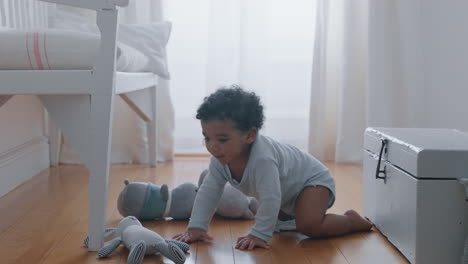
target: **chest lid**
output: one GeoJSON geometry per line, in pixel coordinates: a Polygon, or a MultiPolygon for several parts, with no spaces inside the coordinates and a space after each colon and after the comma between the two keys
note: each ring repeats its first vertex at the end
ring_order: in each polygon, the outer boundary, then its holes
{"type": "Polygon", "coordinates": [[[404,128],[376,128],[370,127],[366,129],[364,137],[364,150],[365,150],[378,157],[382,144],[382,140],[386,140],[386,150],[382,156],[382,160],[386,161],[418,178],[448,178],[453,179],[468,178],[468,134],[454,129],[404,128]]]}

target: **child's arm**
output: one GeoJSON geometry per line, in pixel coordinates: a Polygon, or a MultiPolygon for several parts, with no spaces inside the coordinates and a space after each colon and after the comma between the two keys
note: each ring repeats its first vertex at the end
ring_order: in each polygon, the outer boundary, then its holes
{"type": "Polygon", "coordinates": [[[226,183],[226,179],[222,175],[219,169],[217,168],[211,162],[209,169],[209,171],[204,180],[197,193],[192,211],[191,217],[188,226],[188,230],[184,233],[175,236],[174,238],[188,243],[199,240],[210,239],[212,238],[206,234],[210,220],[213,216],[218,204],[226,183]]]}
{"type": "Polygon", "coordinates": [[[202,229],[206,231],[208,227],[210,221],[213,216],[218,204],[226,183],[226,180],[216,166],[211,163],[209,169],[208,173],[205,178],[197,193],[192,211],[191,217],[187,228],[198,228],[202,229]]]}
{"type": "MultiPolygon", "coordinates": [[[[249,231],[249,236],[253,236],[260,239],[265,243],[269,241],[273,233],[277,220],[278,215],[281,205],[281,190],[278,167],[274,160],[262,160],[257,163],[255,167],[255,184],[259,200],[259,206],[255,218],[255,223],[250,232],[249,231]]],[[[251,238],[243,241],[238,241],[236,248],[243,249],[247,249],[251,248],[250,242],[255,243],[255,246],[265,247],[261,242],[251,238]],[[242,245],[239,243],[245,243],[242,245]]]]}

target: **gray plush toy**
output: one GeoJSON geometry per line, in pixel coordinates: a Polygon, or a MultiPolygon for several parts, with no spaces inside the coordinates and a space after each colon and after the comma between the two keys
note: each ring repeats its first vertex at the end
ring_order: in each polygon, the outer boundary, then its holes
{"type": "MultiPolygon", "coordinates": [[[[190,218],[198,187],[192,183],[184,183],[171,190],[164,184],[161,186],[151,183],[139,182],[131,182],[125,180],[125,187],[121,192],[118,199],[117,206],[120,213],[123,217],[132,215],[141,220],[150,220],[161,219],[165,217],[170,217],[180,220],[184,220],[190,218]]],[[[229,218],[236,218],[253,219],[256,213],[258,206],[258,202],[255,198],[247,196],[227,183],[224,190],[217,209],[216,213],[221,216],[229,218]]],[[[204,170],[200,176],[198,183],[200,187],[208,171],[204,170]]]]}
{"type": "MultiPolygon", "coordinates": [[[[155,232],[142,226],[136,217],[132,216],[128,216],[120,221],[117,228],[106,229],[105,240],[113,239],[98,251],[98,257],[103,258],[108,257],[122,242],[130,251],[127,260],[127,264],[138,264],[142,262],[145,255],[149,255],[160,254],[168,258],[177,264],[181,264],[185,262],[186,258],[185,253],[189,251],[190,247],[186,243],[174,240],[165,239],[155,232]]],[[[84,239],[84,244],[87,248],[88,244],[89,238],[84,239]]]]}
{"type": "Polygon", "coordinates": [[[160,186],[152,183],[136,182],[130,182],[126,179],[124,182],[126,185],[119,195],[117,206],[119,211],[122,216],[135,216],[141,220],[150,220],[161,219],[165,217],[171,217],[175,219],[188,219],[191,214],[193,205],[198,188],[194,183],[184,183],[171,190],[169,188],[166,184],[160,186]]]}
{"type": "MultiPolygon", "coordinates": [[[[230,183],[226,183],[223,193],[217,208],[216,213],[221,216],[229,218],[235,218],[252,219],[254,218],[258,208],[258,202],[256,198],[247,196],[237,189],[233,187],[230,183]]],[[[201,174],[198,183],[199,186],[201,186],[205,177],[207,176],[208,170],[204,170],[201,174]]]]}

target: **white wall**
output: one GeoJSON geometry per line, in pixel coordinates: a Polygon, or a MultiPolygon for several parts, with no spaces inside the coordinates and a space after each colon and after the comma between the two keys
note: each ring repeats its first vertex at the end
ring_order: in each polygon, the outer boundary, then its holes
{"type": "MultiPolygon", "coordinates": [[[[19,95],[13,97],[0,108],[0,197],[25,181],[31,178],[49,166],[49,152],[48,143],[45,133],[45,129],[47,120],[44,120],[44,110],[38,98],[34,96],[19,95]]],[[[45,28],[48,24],[48,10],[50,5],[41,1],[27,0],[0,0],[0,27],[13,28],[45,28]]],[[[0,95],[3,86],[8,84],[0,81],[0,95]]]]}
{"type": "Polygon", "coordinates": [[[31,178],[49,166],[49,154],[47,138],[44,135],[44,111],[42,106],[38,99],[34,96],[15,96],[0,108],[0,197],[16,187],[18,185],[31,178]]]}

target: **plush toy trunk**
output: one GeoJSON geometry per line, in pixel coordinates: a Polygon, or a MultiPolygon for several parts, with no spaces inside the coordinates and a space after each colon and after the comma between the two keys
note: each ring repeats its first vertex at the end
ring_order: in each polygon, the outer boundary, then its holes
{"type": "Polygon", "coordinates": [[[444,129],[388,128],[369,128],[365,130],[364,143],[364,177],[363,181],[364,201],[363,209],[364,213],[388,239],[412,263],[462,263],[465,240],[468,233],[468,209],[467,194],[465,187],[468,176],[468,134],[456,130],[444,129]]]}

